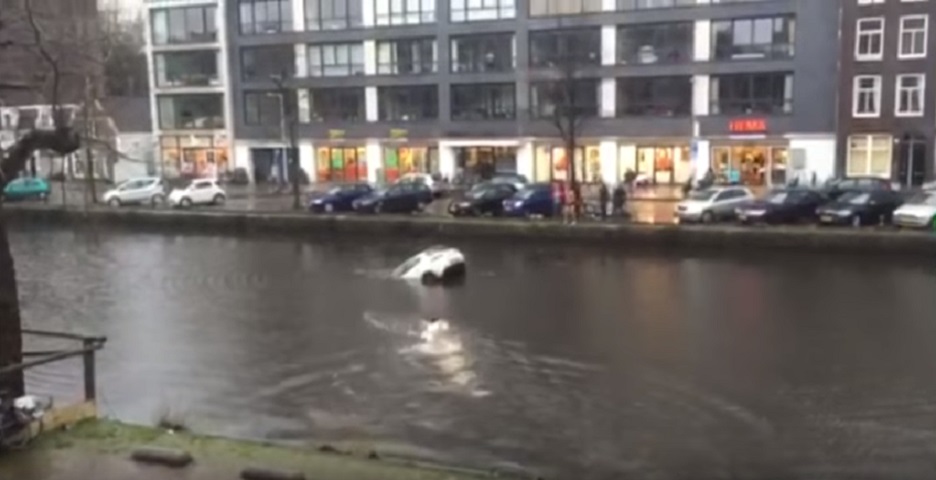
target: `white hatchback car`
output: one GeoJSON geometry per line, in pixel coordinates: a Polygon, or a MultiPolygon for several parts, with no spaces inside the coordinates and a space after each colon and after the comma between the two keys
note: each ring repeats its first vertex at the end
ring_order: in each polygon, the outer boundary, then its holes
{"type": "Polygon", "coordinates": [[[894,224],[900,227],[919,228],[931,228],[936,229],[936,191],[932,190],[920,192],[911,198],[905,203],[894,211],[892,218],[894,224]]]}
{"type": "Polygon", "coordinates": [[[729,220],[734,217],[736,208],[755,199],[753,193],[746,187],[730,186],[714,187],[690,192],[685,200],[678,204],[674,213],[680,222],[696,222],[709,223],[720,220],[729,220]]]}
{"type": "Polygon", "coordinates": [[[212,179],[197,179],[191,181],[187,187],[180,189],[174,189],[169,196],[169,203],[174,207],[190,207],[194,205],[222,205],[226,200],[226,193],[218,184],[216,180],[212,179]]]}
{"type": "Polygon", "coordinates": [[[127,180],[121,183],[104,193],[103,198],[104,202],[113,207],[119,207],[123,205],[142,204],[149,204],[156,206],[162,203],[165,199],[165,186],[162,180],[157,177],[147,177],[127,180]]]}

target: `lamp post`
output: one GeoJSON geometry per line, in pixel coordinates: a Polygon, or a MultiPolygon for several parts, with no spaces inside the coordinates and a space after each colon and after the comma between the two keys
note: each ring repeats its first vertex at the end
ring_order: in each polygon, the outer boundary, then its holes
{"type": "Polygon", "coordinates": [[[270,79],[277,86],[277,96],[279,97],[280,115],[280,126],[281,140],[288,145],[287,153],[285,157],[288,165],[289,179],[292,185],[293,204],[292,208],[299,211],[302,208],[300,196],[300,171],[299,160],[297,154],[295,124],[292,114],[291,109],[287,108],[286,100],[289,93],[289,89],[286,85],[286,75],[271,75],[270,79]]]}

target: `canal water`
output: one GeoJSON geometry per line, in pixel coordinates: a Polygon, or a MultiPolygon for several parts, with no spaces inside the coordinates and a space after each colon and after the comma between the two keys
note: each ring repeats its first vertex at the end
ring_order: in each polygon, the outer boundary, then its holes
{"type": "MultiPolygon", "coordinates": [[[[466,284],[448,289],[422,287],[389,278],[389,271],[426,242],[299,241],[294,239],[181,236],[29,229],[12,232],[26,325],[108,336],[99,371],[100,397],[106,414],[144,424],[170,413],[202,432],[289,442],[336,442],[468,466],[528,471],[553,478],[904,478],[935,478],[936,458],[936,262],[840,257],[780,256],[740,252],[735,257],[701,257],[501,244],[459,243],[470,263],[466,284]],[[449,328],[427,333],[422,318],[445,318],[449,328]]],[[[37,370],[28,376],[29,388],[61,397],[81,392],[73,371],[60,365],[37,370]]]]}

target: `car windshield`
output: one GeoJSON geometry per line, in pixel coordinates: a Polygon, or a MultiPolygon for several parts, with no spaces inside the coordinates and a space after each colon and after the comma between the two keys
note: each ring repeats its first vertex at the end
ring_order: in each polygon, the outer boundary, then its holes
{"type": "Polygon", "coordinates": [[[535,189],[526,189],[519,191],[516,195],[517,198],[526,200],[532,198],[536,193],[540,191],[541,190],[535,189]]]}
{"type": "Polygon", "coordinates": [[[867,203],[870,198],[870,194],[861,192],[850,192],[843,195],[838,199],[842,203],[848,203],[858,205],[862,204],[867,203]]]}
{"type": "Polygon", "coordinates": [[[486,193],[495,191],[490,186],[486,186],[481,188],[475,188],[469,191],[465,194],[466,198],[473,199],[478,199],[483,197],[486,193]]]}
{"type": "Polygon", "coordinates": [[[699,191],[690,192],[688,196],[688,200],[701,201],[709,200],[718,192],[710,190],[703,190],[699,191]]]}
{"type": "Polygon", "coordinates": [[[922,192],[915,195],[907,201],[908,204],[923,205],[927,205],[936,206],[936,192],[922,192]]]}
{"type": "Polygon", "coordinates": [[[330,189],[327,193],[331,195],[339,194],[340,193],[351,190],[350,186],[343,185],[341,186],[336,186],[330,189]]]}
{"type": "Polygon", "coordinates": [[[766,201],[772,204],[783,204],[787,199],[789,197],[789,193],[785,192],[773,192],[767,196],[766,201]]]}

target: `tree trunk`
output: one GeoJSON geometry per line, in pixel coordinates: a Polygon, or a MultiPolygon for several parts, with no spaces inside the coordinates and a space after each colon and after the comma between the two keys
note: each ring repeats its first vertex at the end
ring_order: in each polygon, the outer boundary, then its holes
{"type": "MultiPolygon", "coordinates": [[[[5,216],[0,206],[0,368],[22,362],[22,345],[21,322],[18,298],[18,290],[15,278],[15,267],[11,252],[7,233],[5,216]]],[[[0,392],[4,392],[15,397],[23,395],[25,391],[23,372],[16,372],[0,377],[0,392]]]]}

